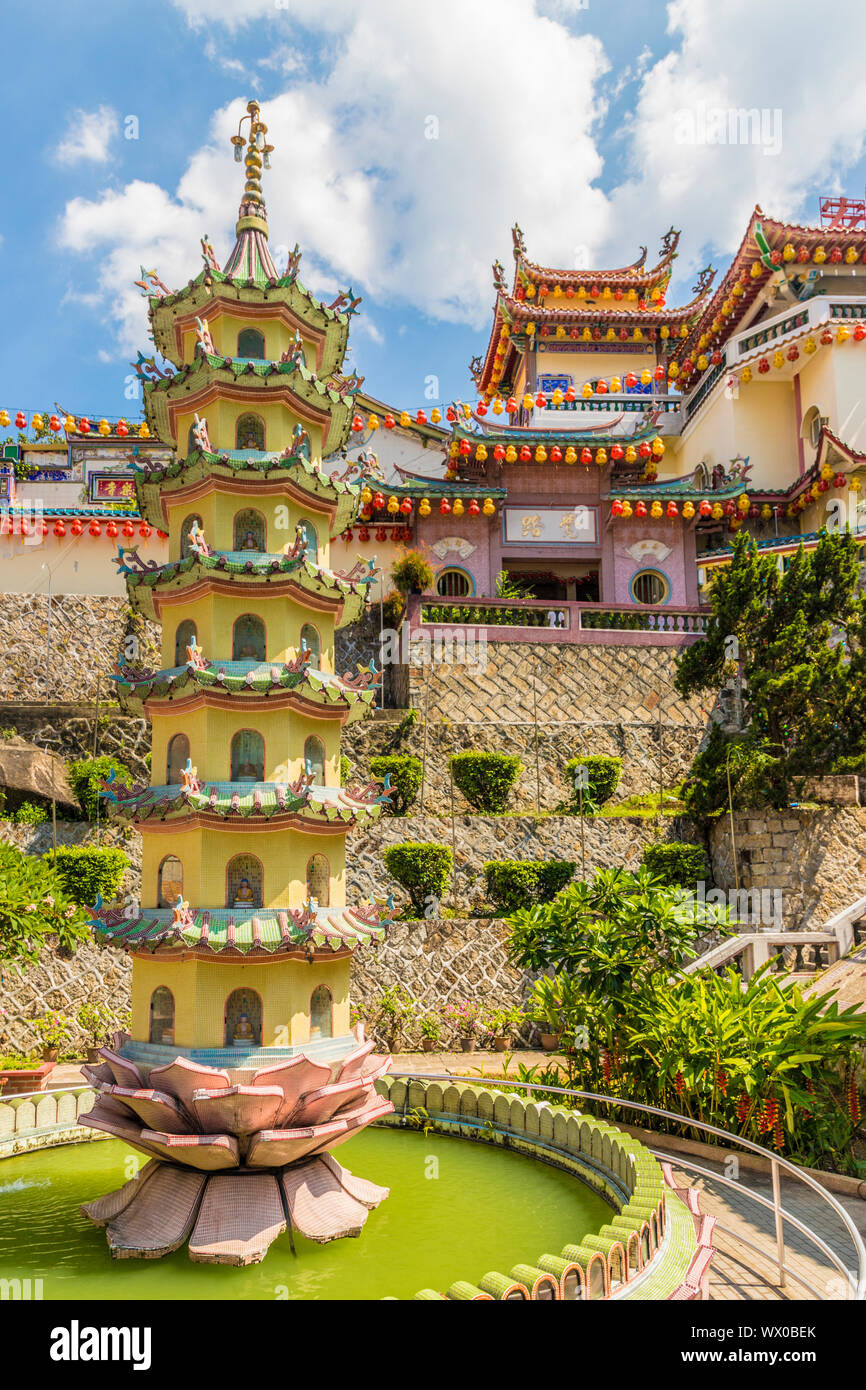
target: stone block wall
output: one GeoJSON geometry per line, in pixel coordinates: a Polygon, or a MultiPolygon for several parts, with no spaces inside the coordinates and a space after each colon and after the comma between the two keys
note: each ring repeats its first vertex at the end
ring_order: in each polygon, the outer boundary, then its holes
{"type": "Polygon", "coordinates": [[[114,683],[108,678],[119,657],[125,637],[134,630],[139,640],[141,665],[158,663],[158,627],[133,615],[125,597],[66,594],[55,596],[49,601],[47,594],[5,594],[0,609],[0,702],[44,700],[80,702],[96,699],[98,685],[103,700],[114,695],[114,683]]]}
{"type": "Polygon", "coordinates": [[[19,975],[7,967],[0,974],[0,1053],[28,1053],[38,1045],[30,1021],[54,1008],[73,1019],[72,1049],[83,1057],[90,1040],[75,1021],[76,1012],[85,1002],[102,1002],[112,1011],[116,1026],[120,1027],[131,1005],[131,961],[123,952],[86,943],[69,959],[50,949],[43,952],[38,964],[25,970],[19,975]]]}

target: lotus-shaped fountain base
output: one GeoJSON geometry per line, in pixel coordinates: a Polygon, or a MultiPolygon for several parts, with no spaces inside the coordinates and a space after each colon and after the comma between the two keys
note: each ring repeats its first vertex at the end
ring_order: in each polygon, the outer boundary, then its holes
{"type": "Polygon", "coordinates": [[[195,1261],[243,1265],[262,1261],[272,1241],[288,1228],[320,1243],[360,1233],[369,1212],[388,1196],[388,1190],[346,1171],[329,1152],[394,1107],[376,1093],[375,1082],[390,1067],[390,1058],[372,1055],[374,1043],[362,1043],[337,1063],[327,1064],[301,1054],[258,1069],[216,1069],[180,1056],[167,1065],[145,1069],[116,1051],[101,1049],[102,1064],[84,1071],[100,1094],[84,1122],[119,1138],[151,1160],[125,1186],[82,1207],[83,1214],[105,1229],[111,1254],[117,1258],[158,1258],[177,1249],[188,1240],[190,1257],[195,1261]]]}

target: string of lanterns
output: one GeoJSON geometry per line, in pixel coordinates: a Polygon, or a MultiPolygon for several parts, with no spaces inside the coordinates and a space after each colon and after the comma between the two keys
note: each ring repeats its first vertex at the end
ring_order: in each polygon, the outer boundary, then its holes
{"type": "MultiPolygon", "coordinates": [[[[773,507],[767,502],[760,506],[743,493],[736,500],[730,499],[724,502],[703,499],[696,505],[688,498],[680,508],[673,498],[664,506],[658,499],[648,502],[643,500],[613,499],[610,514],[612,518],[629,519],[660,518],[664,516],[673,519],[681,516],[688,521],[697,515],[719,521],[728,517],[730,530],[739,529],[746,517],[768,521],[783,510],[780,506],[773,507]]],[[[785,508],[785,516],[793,517],[805,509],[822,493],[828,491],[831,486],[840,489],[846,486],[858,493],[861,489],[860,478],[848,479],[844,473],[835,473],[831,466],[825,464],[821,470],[821,478],[785,508]]]]}
{"type": "Polygon", "coordinates": [[[624,461],[630,464],[639,461],[657,461],[665,452],[665,442],[658,436],[652,440],[643,440],[638,445],[614,443],[594,448],[569,445],[562,449],[558,444],[548,448],[541,443],[535,446],[497,443],[490,451],[484,443],[473,444],[471,440],[452,441],[448,451],[451,458],[466,458],[472,456],[479,461],[484,461],[492,454],[493,459],[500,462],[546,462],[605,466],[609,461],[613,463],[624,461]]]}
{"type": "MultiPolygon", "coordinates": [[[[51,530],[56,538],[62,539],[68,535],[78,538],[86,531],[93,538],[98,538],[103,534],[112,541],[117,538],[132,539],[136,534],[146,541],[155,531],[146,521],[136,523],[129,519],[121,520],[91,518],[75,516],[68,525],[63,518],[56,519],[52,527],[48,520],[25,515],[17,516],[5,511],[0,518],[0,536],[18,535],[27,537],[37,535],[47,536],[51,530]]],[[[156,534],[161,539],[167,539],[167,534],[157,529],[156,534]]]]}
{"type": "Polygon", "coordinates": [[[26,411],[16,411],[13,416],[7,409],[0,409],[0,427],[9,427],[12,423],[21,433],[31,427],[37,436],[48,434],[58,435],[63,431],[67,434],[77,433],[85,436],[94,431],[103,436],[115,435],[121,438],[133,435],[143,439],[151,438],[151,432],[145,421],[132,426],[123,418],[112,424],[104,417],[94,424],[89,417],[83,416],[77,418],[70,414],[61,418],[58,414],[45,415],[36,411],[28,418],[26,411]]]}
{"type": "MultiPolygon", "coordinates": [[[[359,516],[362,521],[370,519],[374,511],[385,511],[392,516],[402,515],[408,517],[413,514],[413,501],[407,497],[400,499],[395,495],[387,497],[380,491],[374,491],[369,487],[364,487],[360,498],[362,506],[359,516]]],[[[450,500],[446,495],[440,499],[438,510],[441,515],[452,515],[459,518],[465,514],[471,516],[484,515],[492,518],[496,513],[496,506],[492,497],[485,497],[481,502],[476,498],[472,498],[466,505],[460,496],[450,500]]],[[[418,516],[425,517],[431,515],[432,509],[430,498],[424,495],[418,502],[418,516]]]]}
{"type": "MultiPolygon", "coordinates": [[[[817,350],[819,345],[828,346],[834,343],[843,344],[850,338],[859,343],[866,340],[866,324],[858,323],[852,331],[844,322],[836,328],[835,333],[828,327],[824,328],[817,338],[811,334],[802,342],[802,352],[809,357],[817,350]]],[[[778,349],[770,356],[764,355],[757,361],[756,368],[758,375],[767,375],[772,368],[778,370],[784,368],[787,363],[793,363],[799,360],[801,349],[796,343],[792,343],[786,350],[778,349]]],[[[754,372],[751,366],[747,364],[739,375],[740,382],[747,384],[754,378],[754,372]]]]}
{"type": "Polygon", "coordinates": [[[558,282],[552,289],[544,281],[538,284],[522,275],[522,283],[516,288],[515,299],[521,301],[534,298],[542,299],[549,298],[583,301],[587,299],[634,303],[640,310],[664,308],[666,301],[661,283],[656,285],[650,290],[649,299],[632,285],[627,289],[594,283],[588,289],[583,283],[576,287],[569,285],[564,289],[558,282]]]}

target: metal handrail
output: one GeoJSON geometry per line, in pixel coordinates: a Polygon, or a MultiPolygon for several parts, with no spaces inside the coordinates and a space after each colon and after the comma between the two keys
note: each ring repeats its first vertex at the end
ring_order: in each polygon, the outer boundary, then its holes
{"type": "Polygon", "coordinates": [[[866,1243],[845,1208],[816,1179],[793,1163],[758,1144],[714,1125],[643,1103],[571,1088],[475,1076],[457,1076],[447,1073],[393,1072],[392,1076],[412,1080],[435,1081],[441,1083],[463,1082],[499,1089],[503,1087],[534,1092],[542,1092],[616,1106],[654,1116],[679,1125],[684,1125],[725,1141],[728,1146],[737,1145],[765,1159],[770,1165],[773,1193],[772,1202],[737,1183],[706,1170],[677,1156],[676,1163],[734,1187],[739,1192],[775,1212],[776,1258],[779,1287],[784,1289],[788,1273],[800,1283],[805,1282],[786,1266],[783,1223],[786,1219],[793,1225],[840,1270],[850,1284],[851,1272],[818,1235],[781,1206],[780,1173],[784,1171],[813,1189],[838,1216],[854,1245],[857,1263],[857,1276],[854,1297],[856,1301],[866,1301],[866,1243]]]}

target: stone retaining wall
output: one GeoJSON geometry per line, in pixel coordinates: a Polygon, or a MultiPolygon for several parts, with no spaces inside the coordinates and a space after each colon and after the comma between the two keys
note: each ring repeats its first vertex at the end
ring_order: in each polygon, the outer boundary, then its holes
{"type": "Polygon", "coordinates": [[[38,964],[17,974],[8,966],[0,974],[0,1053],[26,1053],[37,1047],[37,1040],[29,1021],[55,1008],[73,1019],[72,1049],[82,1057],[91,1042],[75,1020],[76,1011],[86,1002],[102,1003],[110,1009],[117,1027],[129,1025],[123,1019],[129,1012],[131,1000],[131,961],[122,951],[98,946],[94,943],[84,943],[70,959],[49,948],[43,952],[38,964]]]}
{"type": "Polygon", "coordinates": [[[126,636],[134,631],[139,641],[139,664],[158,664],[159,627],[133,614],[125,597],[63,594],[48,598],[47,594],[5,594],[0,610],[0,701],[42,700],[79,702],[96,698],[98,685],[104,699],[114,688],[109,676],[117,661],[126,636]]]}

